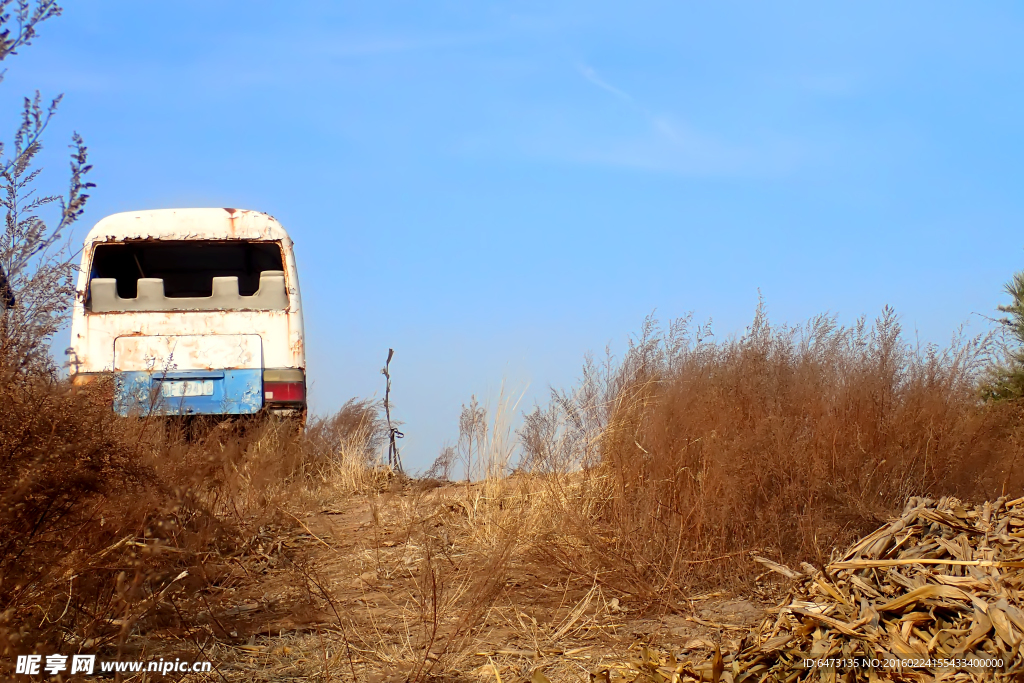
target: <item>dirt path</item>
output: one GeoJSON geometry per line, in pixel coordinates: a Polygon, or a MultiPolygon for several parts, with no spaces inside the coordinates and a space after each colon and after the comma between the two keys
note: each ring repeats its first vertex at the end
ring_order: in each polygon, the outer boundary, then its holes
{"type": "Polygon", "coordinates": [[[291,516],[279,527],[264,529],[246,558],[227,570],[221,603],[209,614],[209,631],[217,636],[204,646],[205,655],[219,667],[217,673],[193,680],[265,681],[314,680],[404,681],[418,675],[450,680],[498,680],[527,680],[539,669],[552,681],[589,681],[589,673],[653,655],[668,661],[678,654],[712,650],[715,644],[738,639],[763,615],[757,601],[722,593],[698,597],[670,612],[641,609],[629,595],[618,594],[585,577],[565,578],[565,574],[538,561],[512,560],[498,572],[451,534],[445,514],[460,514],[444,501],[445,489],[418,496],[407,494],[346,498],[312,516],[291,516]]]}

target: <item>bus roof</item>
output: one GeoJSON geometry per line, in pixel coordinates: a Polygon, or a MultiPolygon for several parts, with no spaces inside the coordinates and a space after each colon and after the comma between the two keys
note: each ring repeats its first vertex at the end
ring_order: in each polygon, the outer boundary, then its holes
{"type": "Polygon", "coordinates": [[[153,239],[180,240],[228,240],[235,239],[269,241],[290,241],[287,232],[274,218],[262,212],[230,208],[186,208],[137,211],[114,214],[99,221],[86,236],[85,243],[87,247],[95,243],[153,239]]]}

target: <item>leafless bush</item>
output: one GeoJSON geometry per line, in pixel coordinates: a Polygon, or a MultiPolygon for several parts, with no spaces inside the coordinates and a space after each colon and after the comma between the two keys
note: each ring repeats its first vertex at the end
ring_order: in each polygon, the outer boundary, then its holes
{"type": "MultiPolygon", "coordinates": [[[[42,135],[56,111],[61,97],[44,106],[40,92],[33,97],[25,99],[20,124],[9,147],[0,145],[0,204],[5,212],[4,230],[0,237],[0,272],[6,286],[5,305],[0,305],[0,352],[3,364],[0,373],[20,372],[30,368],[36,372],[48,370],[50,363],[47,342],[67,319],[68,305],[74,292],[72,281],[74,253],[65,239],[68,227],[81,216],[92,184],[84,179],[90,168],[85,145],[77,134],[73,134],[69,188],[66,195],[40,195],[35,187],[41,171],[33,165],[42,147],[42,135]],[[56,217],[48,223],[42,215],[51,208],[56,209],[56,217]]],[[[0,0],[0,62],[14,54],[18,47],[29,44],[41,22],[60,14],[61,9],[51,0],[26,1],[0,0]],[[12,23],[17,24],[17,33],[13,32],[12,23]]]]}

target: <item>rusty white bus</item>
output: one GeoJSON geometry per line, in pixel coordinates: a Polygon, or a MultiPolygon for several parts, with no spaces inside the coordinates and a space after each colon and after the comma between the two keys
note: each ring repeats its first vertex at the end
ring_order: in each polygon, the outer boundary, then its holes
{"type": "Polygon", "coordinates": [[[100,220],[85,238],[73,315],[68,362],[73,381],[78,385],[104,375],[113,375],[112,408],[121,415],[243,415],[263,412],[305,418],[306,386],[302,308],[292,241],[283,227],[267,213],[229,208],[156,210],[120,213],[100,220]]]}

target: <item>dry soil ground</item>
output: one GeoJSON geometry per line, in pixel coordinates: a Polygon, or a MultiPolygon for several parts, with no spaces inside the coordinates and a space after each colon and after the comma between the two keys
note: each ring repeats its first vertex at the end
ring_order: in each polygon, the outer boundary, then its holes
{"type": "Polygon", "coordinates": [[[553,681],[590,681],[590,674],[608,669],[609,680],[616,680],[628,661],[657,656],[668,662],[685,653],[694,656],[742,636],[776,597],[777,583],[743,596],[718,591],[674,605],[640,605],[630,596],[603,585],[599,578],[569,575],[533,556],[511,551],[489,563],[486,550],[460,539],[458,521],[474,514],[464,487],[447,486],[425,491],[406,490],[371,496],[343,497],[315,514],[283,515],[281,525],[264,527],[243,558],[206,570],[218,574],[219,594],[203,617],[203,628],[182,630],[177,637],[160,642],[140,638],[138,659],[172,655],[212,661],[216,671],[186,680],[251,681],[368,681],[447,680],[544,681],[536,672],[553,681]]]}

